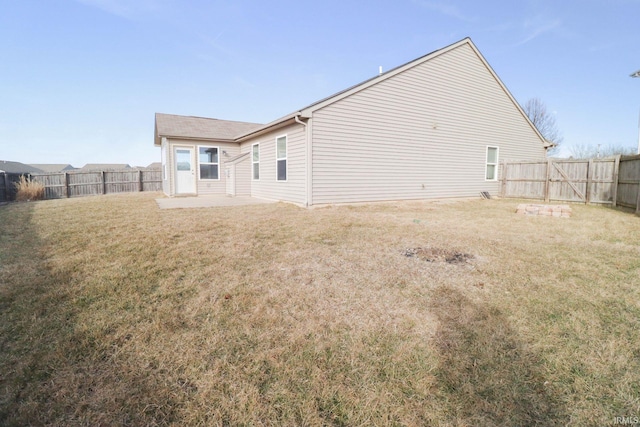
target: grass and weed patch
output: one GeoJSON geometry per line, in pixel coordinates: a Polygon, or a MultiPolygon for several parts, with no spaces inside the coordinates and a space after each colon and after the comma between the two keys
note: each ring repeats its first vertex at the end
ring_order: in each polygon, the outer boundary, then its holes
{"type": "Polygon", "coordinates": [[[45,193],[45,189],[44,185],[38,182],[32,180],[22,175],[18,182],[14,184],[16,188],[16,201],[33,201],[40,200],[44,199],[45,193]]]}
{"type": "Polygon", "coordinates": [[[127,194],[7,205],[0,210],[0,425],[567,425],[613,424],[614,417],[640,415],[640,326],[638,322],[640,230],[637,217],[609,209],[575,205],[572,219],[516,216],[513,201],[469,201],[445,204],[420,202],[334,207],[306,210],[285,204],[159,211],[151,194],[127,194]]]}

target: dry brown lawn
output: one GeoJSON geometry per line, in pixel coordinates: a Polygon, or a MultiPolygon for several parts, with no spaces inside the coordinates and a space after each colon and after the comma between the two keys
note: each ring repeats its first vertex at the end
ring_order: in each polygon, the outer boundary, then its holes
{"type": "Polygon", "coordinates": [[[12,204],[0,207],[0,425],[109,425],[180,426],[184,425],[489,426],[613,425],[618,417],[640,417],[640,217],[608,208],[574,205],[572,218],[527,217],[514,214],[518,201],[410,202],[304,209],[286,204],[160,211],[153,200],[158,194],[120,195],[12,204]]]}

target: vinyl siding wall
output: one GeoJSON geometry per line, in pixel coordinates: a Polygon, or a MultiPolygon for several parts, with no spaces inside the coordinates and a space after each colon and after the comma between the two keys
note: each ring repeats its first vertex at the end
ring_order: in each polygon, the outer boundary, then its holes
{"type": "Polygon", "coordinates": [[[243,142],[241,148],[241,152],[250,152],[252,145],[256,143],[260,143],[260,180],[253,180],[251,172],[251,161],[247,162],[249,166],[248,174],[251,180],[251,196],[268,199],[286,201],[301,204],[306,202],[305,186],[306,182],[305,150],[306,138],[304,126],[297,124],[293,124],[256,138],[243,142]],[[287,181],[277,181],[276,156],[276,138],[287,134],[287,181]]]}
{"type": "Polygon", "coordinates": [[[196,170],[196,191],[198,195],[226,194],[226,177],[224,164],[224,160],[232,157],[240,153],[240,148],[238,144],[234,143],[218,143],[206,141],[181,140],[177,139],[169,139],[167,142],[167,171],[169,179],[167,183],[168,189],[165,193],[171,196],[175,195],[175,147],[191,147],[194,151],[194,158],[196,170]],[[199,167],[197,161],[199,146],[204,146],[219,147],[219,180],[199,180],[199,167]],[[227,157],[222,154],[223,150],[227,152],[227,157]]]}
{"type": "Polygon", "coordinates": [[[170,195],[170,176],[169,153],[169,144],[163,139],[161,146],[161,167],[162,173],[161,177],[162,179],[162,188],[165,195],[170,195]]]}
{"type": "Polygon", "coordinates": [[[499,147],[499,159],[542,159],[546,155],[541,140],[472,48],[467,45],[463,45],[312,113],[313,114],[313,204],[387,200],[478,196],[481,190],[498,194],[499,181],[485,181],[486,146],[499,147]]]}
{"type": "Polygon", "coordinates": [[[251,194],[251,167],[250,156],[247,157],[235,164],[235,174],[236,195],[241,196],[247,196],[251,194]]]}
{"type": "Polygon", "coordinates": [[[251,177],[250,172],[251,165],[250,160],[250,156],[246,156],[231,163],[228,163],[224,166],[227,191],[227,195],[240,196],[247,196],[251,194],[251,177]],[[229,172],[229,177],[225,174],[229,172]]]}

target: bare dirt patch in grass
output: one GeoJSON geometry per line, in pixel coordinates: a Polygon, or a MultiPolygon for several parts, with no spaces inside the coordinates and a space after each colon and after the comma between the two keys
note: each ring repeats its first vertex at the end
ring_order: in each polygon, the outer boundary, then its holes
{"type": "Polygon", "coordinates": [[[407,257],[413,257],[430,262],[445,262],[451,264],[462,264],[474,259],[474,256],[460,251],[448,249],[427,247],[418,247],[416,248],[409,248],[403,251],[402,254],[407,257]]]}
{"type": "Polygon", "coordinates": [[[640,249],[640,224],[635,216],[598,207],[574,206],[573,217],[559,222],[513,214],[514,201],[470,201],[446,204],[416,202],[303,209],[285,204],[210,209],[159,210],[151,193],[3,205],[0,216],[0,425],[501,425],[610,425],[616,416],[640,414],[640,324],[640,249]],[[403,256],[401,248],[414,248],[415,256],[403,256]]]}

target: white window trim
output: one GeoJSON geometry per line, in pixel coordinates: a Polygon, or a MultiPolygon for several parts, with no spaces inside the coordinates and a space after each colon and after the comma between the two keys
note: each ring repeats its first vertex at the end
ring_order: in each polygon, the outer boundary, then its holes
{"type": "Polygon", "coordinates": [[[486,146],[485,155],[485,171],[484,178],[485,176],[485,181],[489,181],[493,182],[498,181],[498,176],[499,168],[498,170],[499,160],[499,147],[497,146],[486,146]],[[496,161],[497,162],[493,163],[488,162],[488,157],[489,149],[491,148],[495,148],[496,150],[496,161]],[[492,179],[488,179],[487,176],[488,165],[495,165],[494,174],[494,178],[492,179]]]}
{"type": "Polygon", "coordinates": [[[221,177],[220,159],[221,155],[221,151],[219,146],[199,145],[196,148],[197,170],[197,177],[199,181],[220,181],[221,177]],[[218,163],[200,162],[200,148],[216,148],[218,152],[218,163]],[[209,165],[218,165],[218,179],[204,178],[200,178],[200,164],[209,165]]]}
{"type": "Polygon", "coordinates": [[[253,143],[251,147],[251,165],[252,163],[251,172],[252,180],[255,181],[260,181],[260,174],[261,176],[260,169],[260,143],[253,143]],[[253,158],[253,154],[254,146],[258,146],[258,160],[256,163],[253,158]],[[258,177],[257,179],[255,178],[253,168],[254,168],[253,164],[258,164],[258,177]]]}
{"type": "Polygon", "coordinates": [[[276,136],[275,141],[275,157],[276,161],[275,176],[277,182],[287,182],[289,177],[288,168],[288,134],[283,134],[285,135],[276,136]],[[286,179],[284,180],[278,180],[278,160],[284,160],[287,162],[285,163],[286,167],[285,169],[286,179]],[[285,152],[285,157],[278,158],[278,139],[285,138],[286,149],[285,152]]]}

